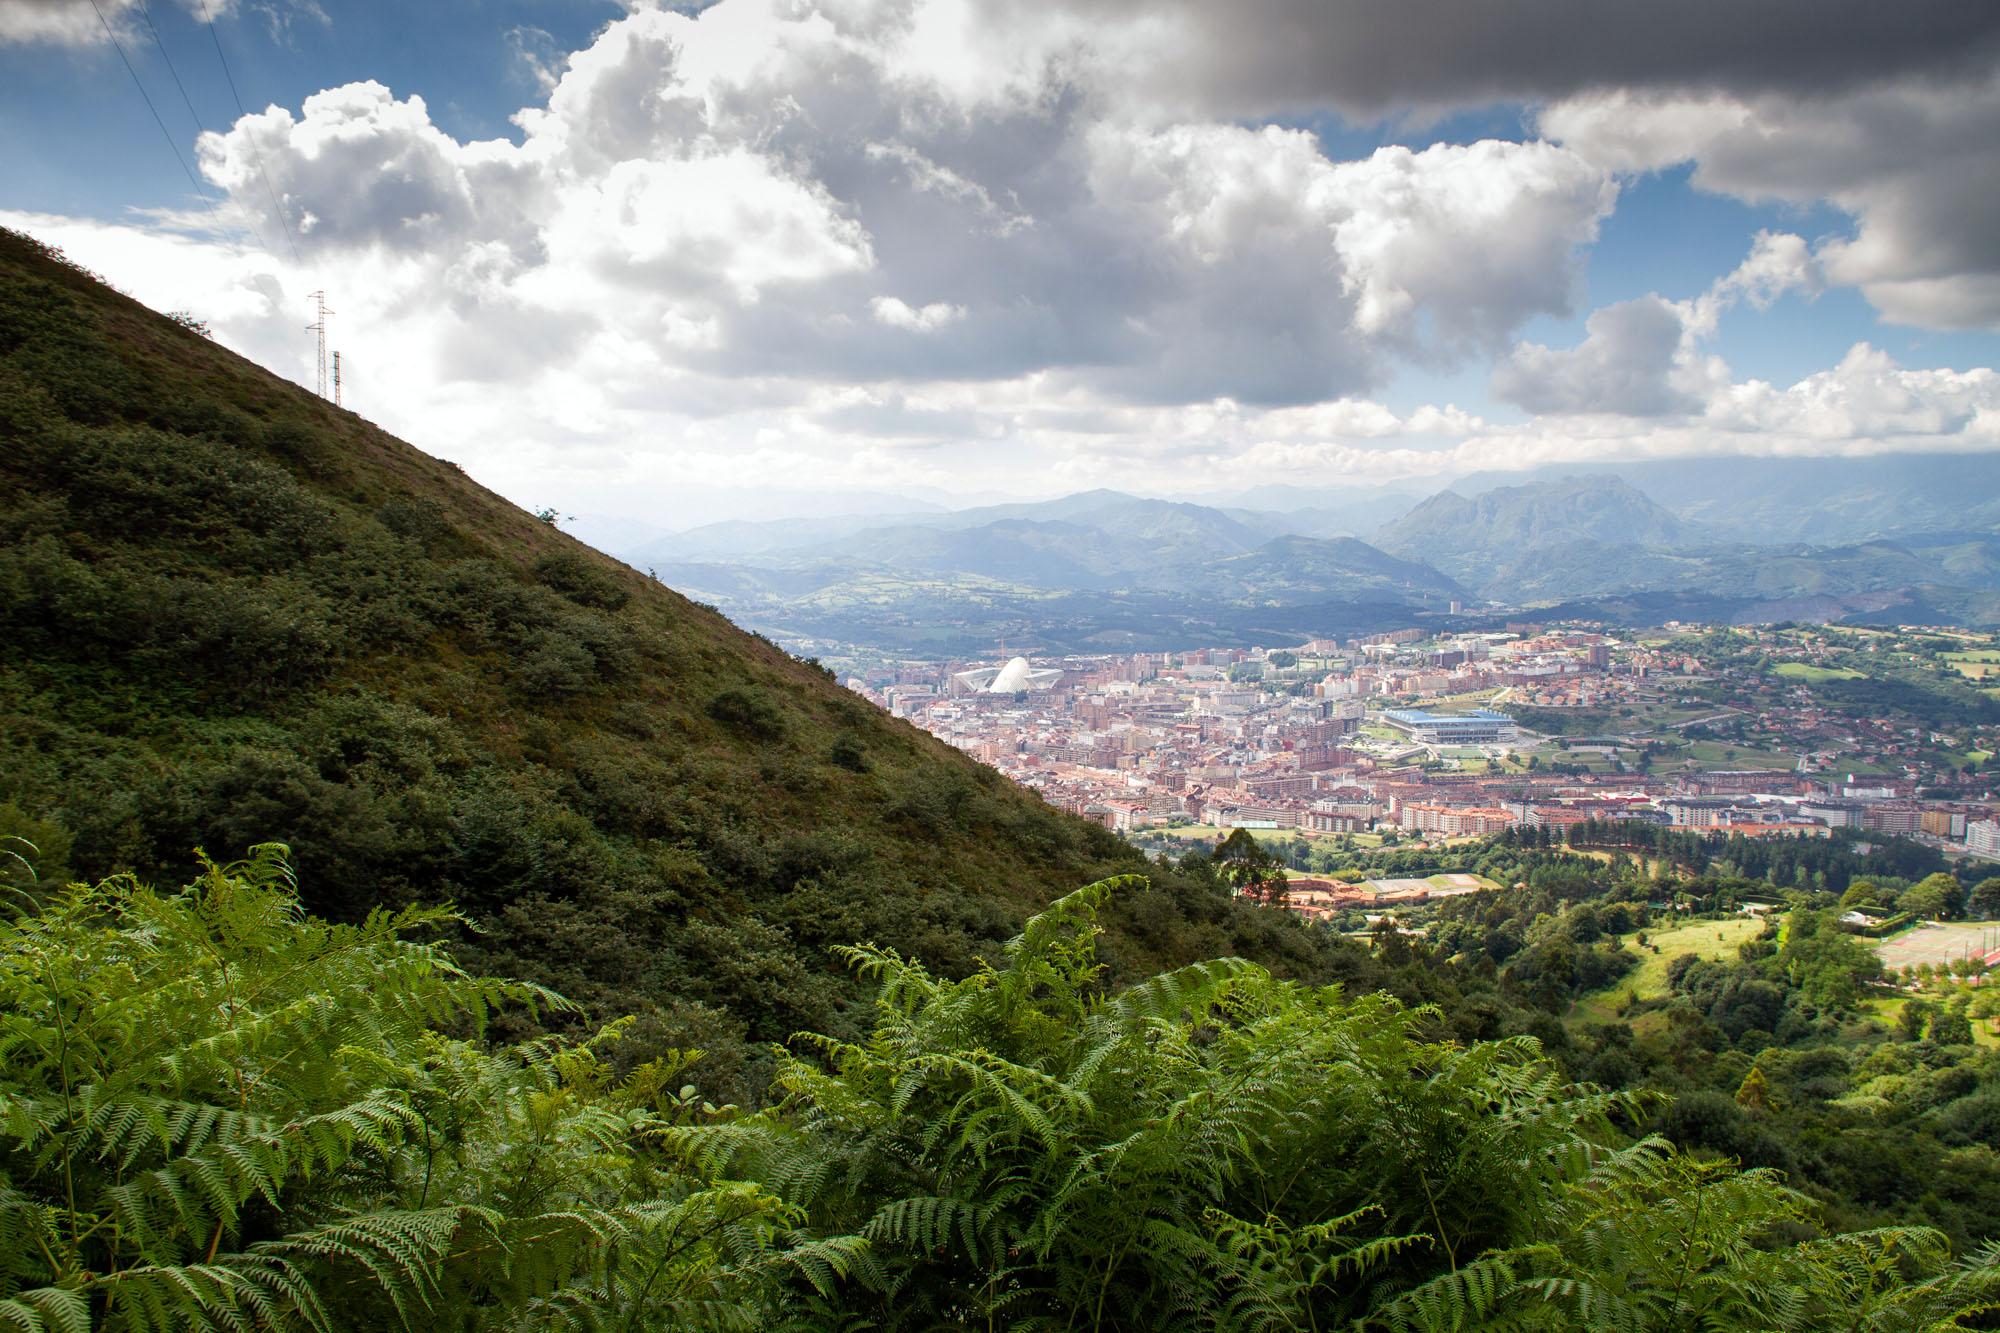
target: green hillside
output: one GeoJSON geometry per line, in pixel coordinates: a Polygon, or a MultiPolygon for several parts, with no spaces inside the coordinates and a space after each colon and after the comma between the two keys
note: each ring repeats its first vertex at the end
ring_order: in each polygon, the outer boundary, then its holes
{"type": "Polygon", "coordinates": [[[310,911],[351,921],[377,903],[453,901],[483,927],[457,946],[474,966],[551,985],[599,1014],[643,1013],[665,1043],[734,1050],[806,1027],[842,1031],[860,994],[827,949],[871,939],[962,974],[1057,892],[1133,862],[1123,845],[838,687],[830,677],[499,498],[462,473],[107,288],[22,235],[0,233],[0,830],[38,843],[44,880],[131,871],[164,882],[192,873],[197,846],[222,859],[266,839],[289,843],[310,911]]]}

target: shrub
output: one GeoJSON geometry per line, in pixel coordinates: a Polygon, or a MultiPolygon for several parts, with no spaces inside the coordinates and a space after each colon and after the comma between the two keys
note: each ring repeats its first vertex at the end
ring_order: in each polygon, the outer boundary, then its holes
{"type": "Polygon", "coordinates": [[[784,736],[787,730],[786,722],[776,703],[761,689],[753,687],[723,689],[713,697],[707,706],[709,716],[738,732],[758,740],[775,741],[784,736]]]}

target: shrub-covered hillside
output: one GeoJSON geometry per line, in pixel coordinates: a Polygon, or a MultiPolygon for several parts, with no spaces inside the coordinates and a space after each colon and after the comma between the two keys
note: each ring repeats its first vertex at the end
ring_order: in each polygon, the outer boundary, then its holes
{"type": "Polygon", "coordinates": [[[43,882],[132,870],[152,880],[189,874],[197,846],[225,858],[266,839],[289,843],[313,912],[353,921],[373,904],[452,901],[482,927],[458,946],[475,966],[551,985],[600,1014],[644,1013],[663,1043],[725,1048],[810,1027],[840,1031],[855,989],[827,948],[870,938],[957,974],[996,949],[1053,892],[1132,862],[1123,846],[841,689],[823,673],[505,502],[458,471],[121,296],[24,236],[0,232],[0,834],[24,835],[41,849],[43,882]]]}

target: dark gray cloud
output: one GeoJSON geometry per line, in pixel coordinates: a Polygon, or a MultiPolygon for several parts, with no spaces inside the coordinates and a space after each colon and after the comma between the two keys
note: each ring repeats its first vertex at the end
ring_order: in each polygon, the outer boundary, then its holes
{"type": "Polygon", "coordinates": [[[1358,116],[1379,117],[1409,108],[1557,98],[1597,87],[1697,86],[1740,93],[1823,93],[1912,73],[1947,80],[1984,76],[2000,58],[2000,5],[1987,0],[1695,0],[1263,0],[1066,0],[1072,11],[1100,20],[1143,20],[1163,34],[1159,62],[1150,79],[1158,93],[1184,105],[1192,98],[1238,115],[1328,104],[1358,116]]]}

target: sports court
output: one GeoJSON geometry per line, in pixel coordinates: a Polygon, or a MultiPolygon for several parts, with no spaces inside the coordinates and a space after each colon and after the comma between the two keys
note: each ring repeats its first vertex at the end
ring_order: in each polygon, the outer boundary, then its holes
{"type": "Polygon", "coordinates": [[[2000,923],[1985,922],[1960,924],[1926,923],[1876,943],[1876,950],[1885,968],[1898,969],[1929,963],[1934,967],[1963,957],[1983,957],[1990,963],[2000,963],[2000,923]]]}
{"type": "Polygon", "coordinates": [[[1367,887],[1379,895],[1391,898],[1404,898],[1425,895],[1433,898],[1454,896],[1474,892],[1490,885],[1476,875],[1453,873],[1427,878],[1392,878],[1367,881],[1367,887]]]}
{"type": "Polygon", "coordinates": [[[1419,893],[1430,893],[1433,884],[1427,879],[1370,879],[1367,886],[1375,891],[1387,895],[1407,895],[1412,898],[1419,893]]]}

